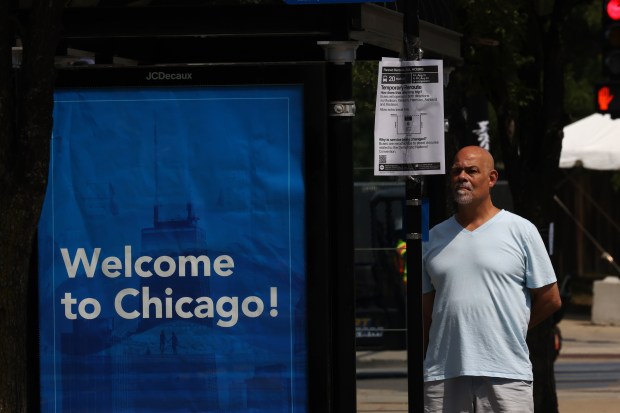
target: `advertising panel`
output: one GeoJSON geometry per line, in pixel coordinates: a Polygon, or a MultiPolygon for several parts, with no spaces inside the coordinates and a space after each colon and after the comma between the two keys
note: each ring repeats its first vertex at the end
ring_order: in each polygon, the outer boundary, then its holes
{"type": "Polygon", "coordinates": [[[301,85],[224,86],[60,88],[56,91],[49,184],[39,228],[39,305],[41,412],[307,412],[306,278],[303,93],[301,85]]]}

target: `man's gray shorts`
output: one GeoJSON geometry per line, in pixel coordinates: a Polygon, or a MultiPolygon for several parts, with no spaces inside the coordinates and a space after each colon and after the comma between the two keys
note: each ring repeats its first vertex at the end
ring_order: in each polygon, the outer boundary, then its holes
{"type": "Polygon", "coordinates": [[[489,412],[534,413],[532,381],[527,381],[489,377],[463,376],[444,380],[425,382],[424,387],[424,412],[433,413],[489,412]]]}

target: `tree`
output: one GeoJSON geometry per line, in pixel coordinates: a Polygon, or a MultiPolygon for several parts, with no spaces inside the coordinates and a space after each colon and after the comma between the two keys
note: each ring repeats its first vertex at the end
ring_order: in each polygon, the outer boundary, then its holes
{"type": "Polygon", "coordinates": [[[0,1],[0,228],[1,245],[0,252],[0,379],[0,411],[13,412],[27,412],[29,400],[38,402],[38,397],[29,397],[29,384],[35,381],[27,374],[33,370],[29,366],[35,365],[34,354],[28,352],[37,337],[27,336],[28,324],[32,323],[29,300],[36,300],[36,294],[30,288],[33,275],[30,266],[37,225],[46,189],[49,163],[49,146],[52,124],[54,60],[61,13],[63,6],[63,0],[42,1],[34,0],[28,9],[19,9],[18,2],[0,1]],[[14,68],[12,62],[12,49],[16,44],[16,39],[20,39],[23,46],[23,60],[19,69],[14,68]]]}
{"type": "Polygon", "coordinates": [[[354,164],[357,169],[355,170],[354,179],[358,181],[372,180],[373,173],[374,127],[375,116],[374,112],[376,95],[377,81],[378,61],[358,61],[354,64],[352,72],[353,94],[356,104],[356,115],[354,119],[353,126],[354,148],[353,152],[354,164]]]}

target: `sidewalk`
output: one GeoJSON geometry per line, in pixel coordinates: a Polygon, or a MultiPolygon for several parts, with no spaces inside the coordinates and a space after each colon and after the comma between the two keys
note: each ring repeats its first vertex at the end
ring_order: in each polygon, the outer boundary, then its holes
{"type": "MultiPolygon", "coordinates": [[[[615,366],[620,366],[620,326],[602,326],[591,324],[589,316],[568,314],[559,324],[563,338],[563,346],[560,356],[556,362],[556,379],[558,388],[557,393],[560,413],[611,413],[620,412],[620,370],[615,366]],[[599,369],[609,365],[613,367],[611,373],[602,372],[604,380],[600,380],[592,375],[590,364],[599,369]]],[[[378,412],[407,413],[406,351],[364,352],[357,352],[358,387],[357,394],[357,412],[378,412]]]]}
{"type": "MultiPolygon", "coordinates": [[[[597,363],[617,366],[620,361],[620,326],[602,326],[592,324],[588,316],[569,316],[561,321],[559,325],[563,338],[563,346],[560,356],[556,362],[556,379],[558,386],[557,394],[560,413],[582,413],[586,412],[607,413],[613,413],[620,412],[620,381],[616,380],[606,381],[600,385],[596,386],[576,388],[566,388],[559,378],[558,371],[571,368],[570,363],[597,363]]],[[[587,375],[584,371],[581,376],[587,375]]]]}

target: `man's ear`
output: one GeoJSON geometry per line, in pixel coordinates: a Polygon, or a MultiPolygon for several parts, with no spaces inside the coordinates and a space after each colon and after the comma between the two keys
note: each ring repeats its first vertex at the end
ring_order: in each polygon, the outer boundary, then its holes
{"type": "Polygon", "coordinates": [[[489,188],[490,188],[494,187],[497,182],[499,178],[499,175],[497,171],[493,169],[493,170],[490,171],[489,176],[489,188]]]}

